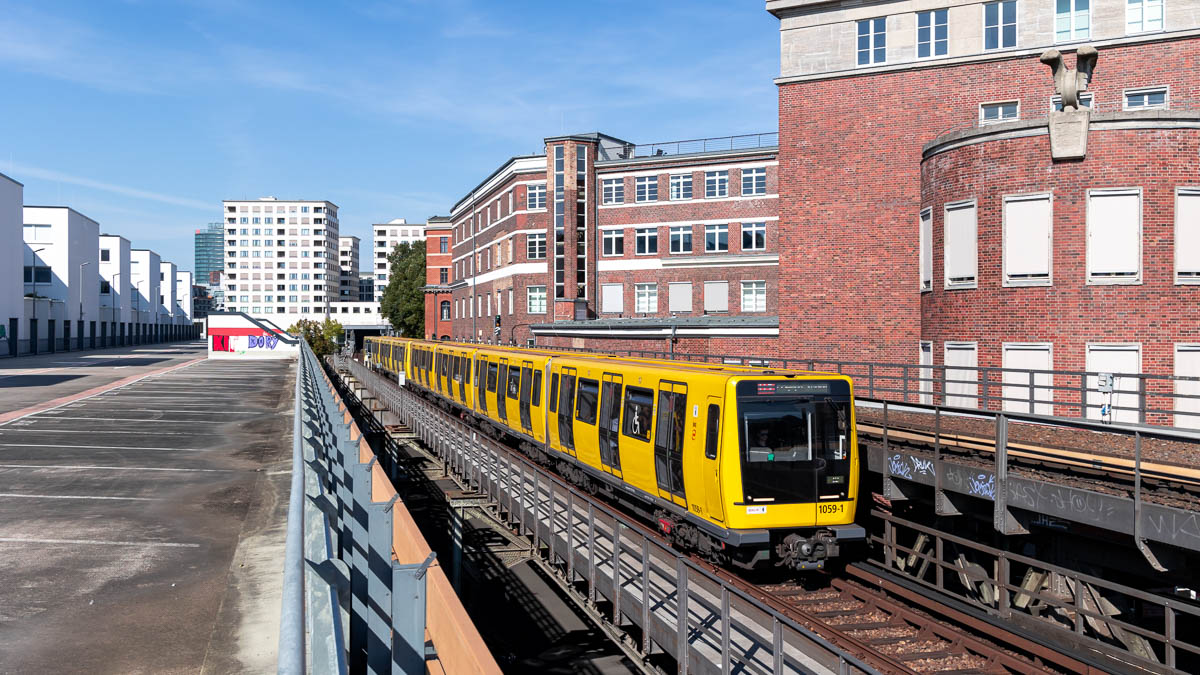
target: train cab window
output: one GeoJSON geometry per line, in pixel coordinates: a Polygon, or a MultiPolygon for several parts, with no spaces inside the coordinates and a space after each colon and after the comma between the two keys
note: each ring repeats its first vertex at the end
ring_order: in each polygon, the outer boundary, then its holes
{"type": "Polygon", "coordinates": [[[543,379],[541,370],[534,370],[533,375],[532,406],[537,407],[541,406],[541,391],[543,379]]]}
{"type": "Polygon", "coordinates": [[[707,459],[716,459],[718,455],[720,422],[720,406],[713,404],[708,405],[707,417],[706,442],[705,455],[707,459]]]}
{"type": "Polygon", "coordinates": [[[587,424],[595,424],[596,420],[599,389],[598,380],[582,378],[579,382],[579,388],[576,406],[576,419],[587,424]]]}
{"type": "Polygon", "coordinates": [[[746,502],[800,503],[845,497],[849,486],[848,402],[805,398],[756,396],[743,398],[739,389],[738,416],[744,497],[746,502]]]}
{"type": "Polygon", "coordinates": [[[557,411],[557,406],[559,386],[559,375],[556,373],[551,373],[551,385],[548,402],[549,408],[549,412],[554,413],[557,411]]]}
{"type": "Polygon", "coordinates": [[[498,365],[490,362],[487,365],[487,391],[492,393],[497,392],[498,365]]]}
{"type": "Polygon", "coordinates": [[[653,402],[653,390],[630,386],[626,389],[623,431],[624,435],[646,441],[650,439],[653,402]]]}
{"type": "Polygon", "coordinates": [[[675,387],[676,391],[660,390],[658,403],[657,430],[655,437],[655,462],[656,476],[659,488],[680,496],[685,496],[683,474],[682,455],[685,433],[687,407],[686,400],[686,390],[682,386],[663,382],[663,386],[675,387]]]}
{"type": "Polygon", "coordinates": [[[507,387],[507,394],[510,399],[518,400],[520,396],[520,388],[521,372],[519,367],[514,366],[509,369],[507,387]]]}

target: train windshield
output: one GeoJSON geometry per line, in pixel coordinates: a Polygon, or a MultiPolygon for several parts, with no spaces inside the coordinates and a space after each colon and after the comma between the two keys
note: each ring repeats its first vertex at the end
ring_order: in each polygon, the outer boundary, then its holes
{"type": "Polygon", "coordinates": [[[801,503],[846,498],[849,480],[849,401],[835,401],[831,398],[757,396],[753,398],[739,398],[739,432],[743,490],[745,503],[801,503]]]}

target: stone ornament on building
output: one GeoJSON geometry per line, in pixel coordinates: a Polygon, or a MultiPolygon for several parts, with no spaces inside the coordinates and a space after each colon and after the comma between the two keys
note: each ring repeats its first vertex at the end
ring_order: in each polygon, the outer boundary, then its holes
{"type": "Polygon", "coordinates": [[[1093,46],[1083,45],[1076,52],[1076,68],[1066,68],[1061,53],[1056,49],[1050,49],[1041,54],[1040,61],[1051,67],[1056,91],[1061,101],[1061,109],[1050,113],[1048,122],[1052,160],[1081,159],[1086,156],[1087,136],[1091,110],[1080,105],[1080,94],[1087,90],[1099,54],[1093,46]]]}

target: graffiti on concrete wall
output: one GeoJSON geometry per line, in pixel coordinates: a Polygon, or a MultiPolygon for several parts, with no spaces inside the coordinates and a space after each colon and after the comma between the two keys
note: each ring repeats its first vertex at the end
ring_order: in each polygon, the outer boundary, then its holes
{"type": "Polygon", "coordinates": [[[238,354],[245,354],[252,350],[275,350],[279,343],[279,337],[268,335],[249,336],[235,335],[215,335],[211,335],[212,351],[217,352],[230,352],[238,354]]]}

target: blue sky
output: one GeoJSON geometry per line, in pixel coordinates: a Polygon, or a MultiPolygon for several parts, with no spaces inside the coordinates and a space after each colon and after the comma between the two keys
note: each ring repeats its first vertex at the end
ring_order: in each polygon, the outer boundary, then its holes
{"type": "Polygon", "coordinates": [[[451,204],[511,155],[540,151],[542,138],[561,133],[601,131],[638,143],[772,131],[777,127],[778,24],[758,0],[566,0],[538,2],[419,0],[262,3],[215,0],[8,3],[0,2],[0,170],[24,184],[26,204],[66,204],[101,222],[102,231],[120,234],[191,270],[193,230],[220,218],[220,199],[274,195],[281,198],[330,199],[340,206],[341,233],[367,237],[370,224],[402,216],[412,221],[447,212],[451,204]]]}

